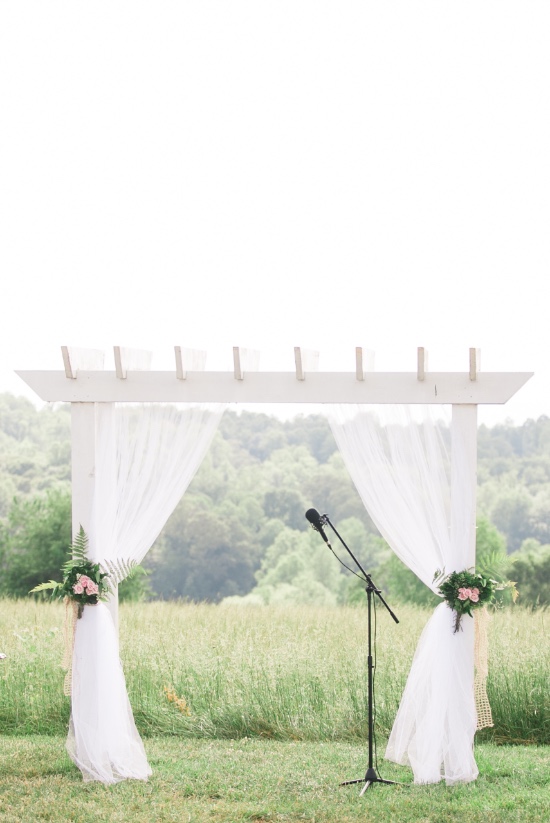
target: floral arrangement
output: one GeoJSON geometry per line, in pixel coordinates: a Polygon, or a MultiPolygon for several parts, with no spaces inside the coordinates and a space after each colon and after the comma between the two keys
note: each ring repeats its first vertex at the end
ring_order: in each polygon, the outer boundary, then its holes
{"type": "Polygon", "coordinates": [[[454,632],[459,631],[462,616],[466,614],[473,618],[472,610],[482,607],[495,601],[495,591],[511,588],[513,601],[517,599],[517,591],[513,582],[499,583],[485,575],[471,569],[467,569],[459,572],[452,572],[446,576],[444,571],[437,570],[432,580],[438,584],[438,590],[449,606],[455,613],[455,621],[454,632]]]}
{"type": "Polygon", "coordinates": [[[84,531],[81,526],[79,532],[70,549],[70,558],[62,568],[63,582],[50,581],[37,585],[28,593],[33,593],[50,590],[53,598],[67,599],[77,604],[78,608],[78,618],[82,617],[84,606],[89,605],[95,605],[101,600],[106,600],[110,590],[109,574],[103,570],[99,563],[94,563],[87,558],[88,540],[84,531]]]}

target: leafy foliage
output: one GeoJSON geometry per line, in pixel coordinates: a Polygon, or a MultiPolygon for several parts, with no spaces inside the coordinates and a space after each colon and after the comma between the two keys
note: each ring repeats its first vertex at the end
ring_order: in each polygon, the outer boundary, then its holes
{"type": "Polygon", "coordinates": [[[61,582],[51,581],[39,584],[30,590],[29,594],[43,592],[50,590],[52,598],[65,599],[75,602],[78,606],[78,618],[82,616],[84,605],[95,605],[101,600],[105,600],[110,588],[108,579],[109,575],[102,570],[99,563],[94,563],[87,557],[88,545],[87,537],[81,525],[78,533],[69,550],[69,557],[63,565],[61,582]]]}
{"type": "Polygon", "coordinates": [[[102,561],[101,566],[105,571],[109,578],[109,582],[111,587],[117,586],[135,573],[138,568],[137,561],[120,558],[115,561],[107,560],[102,561]]]}
{"type": "Polygon", "coordinates": [[[45,579],[55,579],[66,560],[67,547],[71,545],[71,502],[69,493],[56,490],[52,490],[46,493],[27,499],[15,499],[6,518],[0,528],[0,556],[3,564],[0,576],[0,592],[14,597],[26,597],[29,590],[45,579]]]}
{"type": "Polygon", "coordinates": [[[540,544],[537,540],[531,539],[525,541],[520,550],[509,556],[508,573],[516,582],[520,597],[520,602],[524,605],[535,607],[539,606],[546,607],[550,606],[550,544],[540,544]]]}
{"type": "Polygon", "coordinates": [[[467,615],[472,617],[472,610],[493,602],[495,587],[495,581],[481,574],[470,569],[459,571],[446,575],[444,571],[437,570],[434,576],[434,582],[437,586],[439,592],[456,615],[454,631],[458,631],[462,616],[467,615]]]}

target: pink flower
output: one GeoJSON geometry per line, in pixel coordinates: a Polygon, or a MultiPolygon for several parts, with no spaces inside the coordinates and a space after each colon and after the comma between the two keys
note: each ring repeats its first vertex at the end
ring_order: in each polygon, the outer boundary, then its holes
{"type": "Polygon", "coordinates": [[[89,594],[97,594],[98,592],[98,585],[92,581],[89,581],[87,587],[86,587],[88,595],[89,594]]]}
{"type": "Polygon", "coordinates": [[[77,582],[77,583],[73,585],[73,592],[76,594],[82,594],[84,591],[84,587],[79,583],[81,582],[77,582]]]}
{"type": "Polygon", "coordinates": [[[474,602],[478,602],[479,600],[479,589],[475,588],[473,589],[472,589],[469,596],[471,601],[474,602]]]}
{"type": "Polygon", "coordinates": [[[85,588],[86,588],[91,581],[90,580],[88,576],[84,575],[80,575],[78,582],[85,588]]]}
{"type": "Polygon", "coordinates": [[[471,590],[468,588],[460,588],[458,591],[458,598],[459,600],[464,601],[471,597],[471,590]]]}

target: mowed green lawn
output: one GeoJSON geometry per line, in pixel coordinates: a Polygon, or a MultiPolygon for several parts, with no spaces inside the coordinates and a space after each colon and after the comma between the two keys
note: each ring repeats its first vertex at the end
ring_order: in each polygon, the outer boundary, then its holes
{"type": "Polygon", "coordinates": [[[183,740],[175,737],[147,738],[144,743],[154,774],[147,783],[127,781],[111,786],[84,782],[66,755],[62,737],[0,737],[0,818],[3,823],[46,821],[53,823],[91,823],[95,821],[162,822],[240,823],[246,821],[300,821],[342,823],[366,821],[442,823],[460,821],[479,823],[548,822],[550,805],[550,747],[479,745],[475,752],[481,776],[471,784],[448,787],[444,785],[412,786],[410,770],[379,760],[379,770],[384,778],[402,781],[404,785],[376,784],[360,797],[361,785],[339,786],[344,779],[363,778],[367,763],[366,746],[344,743],[273,741],[256,739],[228,740],[183,740]]]}
{"type": "Polygon", "coordinates": [[[18,821],[235,821],[456,821],[548,821],[550,817],[550,715],[549,711],[550,653],[547,637],[548,612],[513,609],[495,613],[491,621],[489,694],[496,726],[476,736],[476,758],[481,776],[472,784],[452,787],[412,785],[411,770],[383,761],[385,739],[393,722],[418,637],[430,613],[410,606],[394,606],[401,623],[396,627],[379,609],[377,620],[376,724],[379,774],[405,785],[374,785],[360,798],[360,785],[340,787],[343,780],[363,777],[367,766],[366,611],[361,608],[247,608],[167,603],[125,605],[120,609],[121,651],[132,706],[154,774],[147,783],[128,781],[112,786],[85,784],[63,749],[71,702],[62,694],[63,606],[29,601],[0,601],[0,650],[8,656],[0,662],[0,821],[18,821]],[[180,701],[168,700],[167,690],[180,701]]]}

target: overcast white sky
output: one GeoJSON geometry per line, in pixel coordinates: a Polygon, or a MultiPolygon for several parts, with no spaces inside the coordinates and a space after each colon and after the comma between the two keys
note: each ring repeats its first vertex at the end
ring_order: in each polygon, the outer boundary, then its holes
{"type": "Polygon", "coordinates": [[[252,0],[38,2],[0,1],[0,389],[29,395],[14,369],[61,368],[61,344],[107,349],[115,345],[152,349],[156,368],[171,367],[174,344],[208,350],[207,368],[231,369],[233,344],[261,350],[261,368],[292,371],[294,345],[321,350],[320,370],[354,370],[354,346],[374,348],[378,370],[415,370],[417,345],[427,347],[433,370],[467,370],[469,346],[481,347],[484,371],[535,371],[535,376],[506,406],[480,412],[480,419],[491,422],[550,414],[550,2],[468,2],[252,0]]]}

